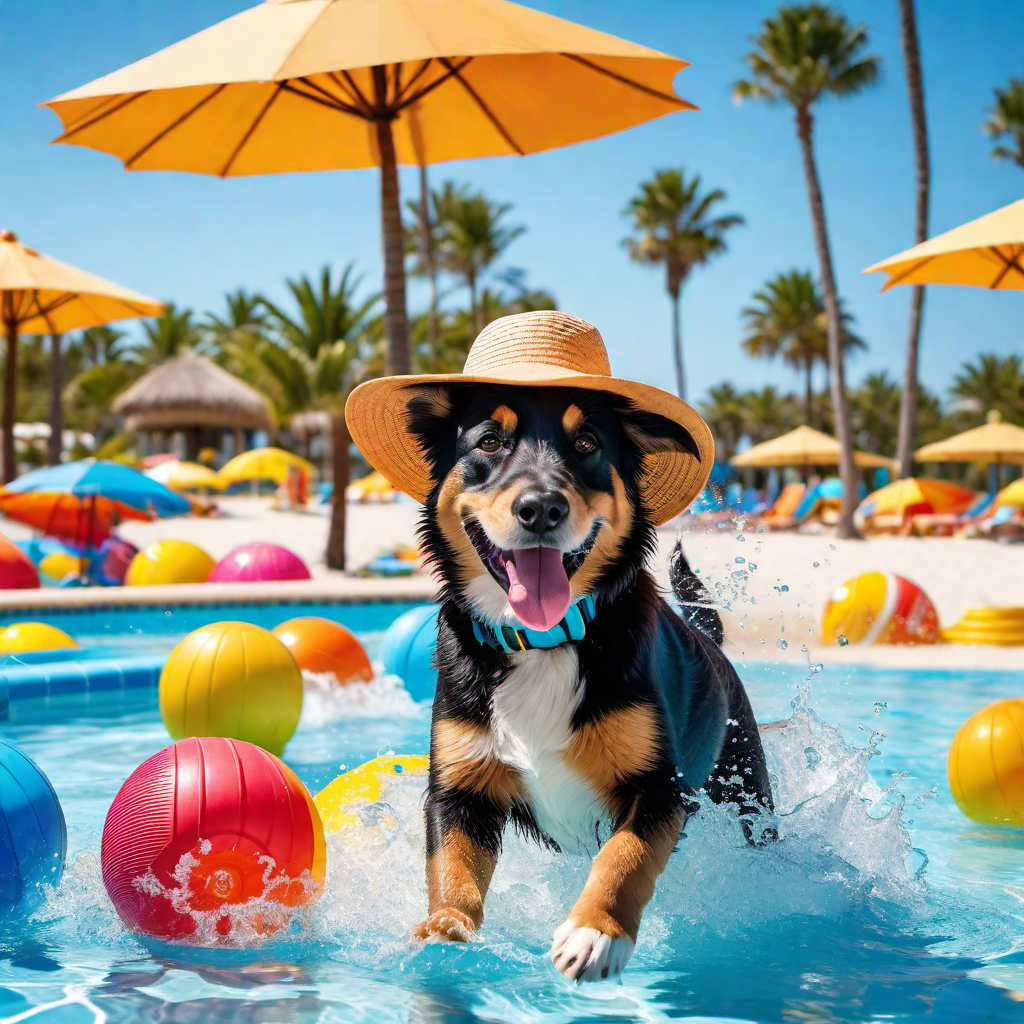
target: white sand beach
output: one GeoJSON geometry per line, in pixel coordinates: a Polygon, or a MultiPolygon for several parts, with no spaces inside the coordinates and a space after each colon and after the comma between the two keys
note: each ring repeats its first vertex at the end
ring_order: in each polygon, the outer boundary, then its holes
{"type": "MultiPolygon", "coordinates": [[[[945,644],[932,647],[822,647],[817,629],[828,594],[850,577],[872,570],[888,570],[915,580],[933,600],[944,628],[955,624],[967,608],[989,605],[1024,606],[1024,546],[977,540],[887,537],[845,542],[826,535],[759,532],[695,528],[687,516],[659,530],[660,553],[654,567],[662,583],[667,586],[666,559],[682,524],[689,526],[683,535],[688,558],[723,606],[730,652],[734,657],[872,663],[911,667],[984,667],[1014,669],[1024,666],[1024,652],[1020,648],[945,644]]],[[[289,546],[307,561],[315,578],[311,584],[288,584],[290,590],[322,594],[349,582],[322,563],[329,520],[317,512],[276,512],[267,497],[232,496],[220,500],[225,517],[124,523],[121,533],[140,546],[165,538],[187,538],[219,558],[239,544],[266,539],[289,546]]],[[[419,507],[412,503],[349,505],[348,547],[350,566],[358,567],[389,546],[414,543],[419,507]]],[[[432,589],[426,578],[404,586],[403,596],[428,598],[432,589]]],[[[29,535],[27,528],[5,520],[0,531],[16,540],[29,535]]],[[[73,591],[79,602],[84,592],[73,591]]]]}

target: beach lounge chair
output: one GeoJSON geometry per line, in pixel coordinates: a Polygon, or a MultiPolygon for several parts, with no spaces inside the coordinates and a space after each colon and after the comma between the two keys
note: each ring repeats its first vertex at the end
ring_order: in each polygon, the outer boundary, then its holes
{"type": "Polygon", "coordinates": [[[783,529],[787,527],[801,506],[805,497],[807,488],[805,484],[787,484],[780,493],[774,504],[760,518],[761,523],[773,529],[779,528],[783,529]]]}
{"type": "Polygon", "coordinates": [[[994,494],[986,493],[979,496],[977,500],[963,513],[923,513],[912,516],[909,521],[907,531],[910,535],[925,536],[929,535],[938,536],[968,535],[967,528],[979,523],[991,515],[995,498],[994,494]]]}

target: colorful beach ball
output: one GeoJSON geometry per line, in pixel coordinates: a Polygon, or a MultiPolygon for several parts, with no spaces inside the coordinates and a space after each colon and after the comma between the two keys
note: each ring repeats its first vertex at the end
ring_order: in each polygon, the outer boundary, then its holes
{"type": "Polygon", "coordinates": [[[210,736],[228,737],[253,743],[275,754],[281,754],[298,725],[303,702],[302,674],[293,656],[279,639],[263,628],[245,622],[222,622],[198,628],[183,639],[172,652],[162,672],[159,685],[159,704],[164,723],[173,739],[210,736]]]}
{"type": "Polygon", "coordinates": [[[70,635],[55,626],[39,622],[24,622],[10,625],[0,631],[0,655],[6,654],[27,653],[39,651],[78,648],[78,644],[70,635]]]}
{"type": "Polygon", "coordinates": [[[182,740],[156,753],[140,765],[120,788],[108,813],[102,834],[101,861],[103,882],[120,918],[130,930],[209,945],[226,940],[240,943],[285,929],[295,908],[306,905],[321,892],[326,863],[324,831],[314,802],[297,776],[281,761],[255,745],[231,739],[206,738],[182,740]]]}
{"type": "Polygon", "coordinates": [[[355,635],[343,625],[330,619],[312,616],[295,618],[279,625],[272,632],[290,651],[302,671],[318,674],[332,675],[341,685],[351,682],[370,682],[373,677],[372,664],[363,646],[355,635]]]}
{"type": "Polygon", "coordinates": [[[214,559],[200,547],[188,541],[169,539],[153,543],[137,553],[131,561],[124,578],[125,585],[134,586],[206,583],[215,565],[214,559]]]}
{"type": "Polygon", "coordinates": [[[253,582],[303,580],[312,578],[309,569],[300,557],[285,547],[267,542],[254,542],[236,548],[218,562],[209,577],[209,582],[253,582]]]}
{"type": "Polygon", "coordinates": [[[1000,700],[977,712],[960,727],[950,748],[947,763],[947,773],[952,794],[961,811],[969,818],[987,824],[1024,826],[1024,699],[1000,700]]]}
{"type": "Polygon", "coordinates": [[[42,901],[42,885],[56,885],[62,874],[66,853],[66,827],[63,813],[55,793],[46,776],[30,758],[8,742],[0,739],[0,920],[13,911],[28,912],[42,901]]]}
{"type": "Polygon", "coordinates": [[[825,608],[822,625],[824,642],[834,644],[847,643],[866,646],[877,643],[902,645],[913,644],[933,644],[939,641],[939,625],[935,607],[921,588],[911,580],[893,573],[877,571],[864,574],[849,580],[833,592],[825,608]]]}
{"type": "Polygon", "coordinates": [[[381,644],[380,657],[386,673],[399,676],[403,680],[406,689],[414,700],[432,699],[436,689],[438,672],[433,662],[437,639],[438,623],[438,605],[422,605],[409,610],[394,620],[387,630],[381,644]]]}

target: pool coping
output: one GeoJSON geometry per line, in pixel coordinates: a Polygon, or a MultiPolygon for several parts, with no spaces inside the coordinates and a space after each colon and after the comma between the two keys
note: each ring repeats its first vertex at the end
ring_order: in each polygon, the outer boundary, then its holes
{"type": "Polygon", "coordinates": [[[91,587],[0,591],[0,615],[23,611],[83,611],[102,608],[195,606],[225,604],[376,603],[430,602],[436,599],[437,587],[431,577],[421,576],[387,579],[342,577],[333,578],[315,578],[311,580],[252,583],[216,583],[123,587],[91,587]]]}

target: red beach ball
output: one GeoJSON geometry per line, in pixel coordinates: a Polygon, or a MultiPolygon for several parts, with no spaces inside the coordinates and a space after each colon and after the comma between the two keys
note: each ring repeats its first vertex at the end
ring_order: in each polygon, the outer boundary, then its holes
{"type": "Polygon", "coordinates": [[[270,934],[288,924],[289,909],[308,903],[318,895],[324,879],[326,860],[324,833],[320,817],[304,785],[282,761],[256,746],[236,739],[190,738],[170,745],[144,761],[122,785],[108,813],[102,836],[101,863],[104,885],[122,921],[130,929],[163,938],[188,939],[203,944],[270,934]]]}
{"type": "Polygon", "coordinates": [[[0,536],[0,589],[31,589],[38,588],[40,584],[38,572],[33,562],[18,546],[5,537],[0,536]]]}

